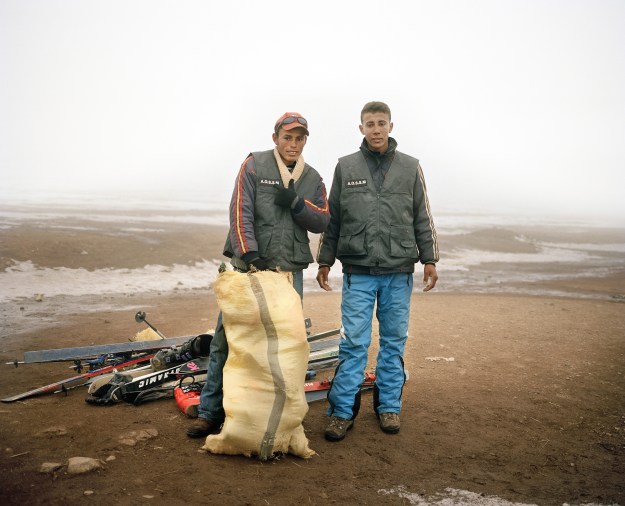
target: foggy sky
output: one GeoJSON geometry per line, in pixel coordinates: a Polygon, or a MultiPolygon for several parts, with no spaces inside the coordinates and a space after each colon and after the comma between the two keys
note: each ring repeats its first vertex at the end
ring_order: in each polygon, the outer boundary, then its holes
{"type": "Polygon", "coordinates": [[[356,151],[362,139],[358,129],[360,110],[366,101],[383,100],[391,106],[398,149],[421,159],[434,213],[445,210],[609,217],[625,224],[623,189],[625,162],[625,3],[619,0],[461,1],[339,1],[293,2],[240,0],[236,2],[188,1],[0,0],[0,202],[55,192],[79,192],[183,200],[228,201],[239,165],[250,151],[270,149],[273,124],[284,111],[299,111],[309,120],[311,133],[303,157],[321,173],[329,190],[337,157],[356,151]]]}

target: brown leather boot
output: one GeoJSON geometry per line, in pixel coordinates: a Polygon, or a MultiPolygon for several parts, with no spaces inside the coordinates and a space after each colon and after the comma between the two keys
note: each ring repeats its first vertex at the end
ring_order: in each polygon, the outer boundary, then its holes
{"type": "Polygon", "coordinates": [[[198,438],[207,436],[210,434],[215,434],[220,432],[223,421],[218,421],[210,420],[203,418],[197,418],[191,425],[187,431],[187,435],[192,438],[198,438]]]}
{"type": "Polygon", "coordinates": [[[397,434],[400,430],[400,423],[399,414],[395,413],[379,413],[379,422],[381,430],[389,434],[397,434]]]}

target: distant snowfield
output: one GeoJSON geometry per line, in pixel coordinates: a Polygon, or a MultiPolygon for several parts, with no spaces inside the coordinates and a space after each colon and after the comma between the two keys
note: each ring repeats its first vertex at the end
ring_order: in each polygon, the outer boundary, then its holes
{"type": "MultiPolygon", "coordinates": [[[[591,245],[586,249],[565,245],[550,244],[533,253],[507,253],[476,250],[459,249],[448,252],[437,268],[442,282],[437,287],[437,292],[447,292],[468,290],[481,293],[496,292],[522,292],[514,288],[514,283],[574,277],[606,276],[614,269],[622,268],[622,252],[625,245],[617,244],[591,245]],[[540,270],[525,272],[509,268],[511,264],[524,265],[560,265],[555,271],[540,270]],[[619,256],[601,256],[588,251],[617,252],[619,256]],[[485,276],[480,269],[481,264],[488,265],[491,270],[485,276]]],[[[161,292],[209,289],[216,278],[221,259],[204,260],[193,264],[151,265],[132,269],[128,268],[120,269],[108,268],[91,270],[62,267],[44,268],[35,265],[30,261],[16,262],[0,274],[0,303],[21,298],[31,298],[38,294],[49,296],[62,295],[71,296],[161,292]]],[[[316,281],[317,268],[314,264],[304,271],[304,292],[321,291],[316,281]]],[[[329,282],[333,289],[340,291],[342,282],[341,266],[337,264],[330,271],[329,282]]],[[[415,291],[420,289],[420,266],[416,265],[415,274],[415,291]]],[[[543,291],[531,292],[525,289],[523,293],[548,295],[543,291]]],[[[565,293],[553,293],[552,295],[572,296],[565,293]]]]}
{"type": "Polygon", "coordinates": [[[205,260],[191,265],[175,264],[171,266],[151,265],[134,269],[119,269],[107,268],[90,271],[85,269],[72,269],[64,267],[54,268],[40,268],[29,262],[17,262],[0,274],[0,302],[22,298],[32,298],[39,294],[48,297],[59,295],[73,296],[157,292],[169,292],[175,290],[186,290],[209,289],[215,279],[218,266],[222,262],[218,260],[209,261],[205,260]]]}
{"type": "MultiPolygon", "coordinates": [[[[437,292],[471,291],[476,293],[503,292],[571,296],[565,293],[547,293],[537,288],[515,288],[521,283],[579,277],[605,277],[624,266],[625,243],[619,241],[623,234],[615,235],[616,241],[589,242],[585,234],[579,234],[579,242],[532,241],[534,251],[523,247],[506,251],[479,249],[472,242],[455,245],[449,238],[458,237],[478,230],[482,238],[499,233],[501,227],[514,233],[519,225],[541,225],[565,229],[590,226],[573,222],[562,223],[512,216],[455,214],[441,213],[436,224],[442,237],[446,236],[449,241],[438,266],[440,281],[436,288],[437,292]],[[528,266],[523,269],[510,268],[511,265],[528,266]]],[[[15,263],[0,274],[0,303],[12,300],[31,299],[42,293],[44,297],[131,294],[209,289],[214,281],[221,259],[205,259],[192,265],[149,265],[133,269],[72,269],[64,267],[42,268],[28,261],[15,263]]],[[[82,202],[42,209],[35,207],[0,206],[0,228],[7,229],[24,222],[34,222],[42,226],[78,230],[98,230],[99,222],[118,223],[122,232],[160,232],[164,223],[190,223],[228,226],[227,204],[215,202],[189,207],[188,203],[172,203],[164,208],[151,209],[145,203],[135,202],[134,208],[127,203],[99,201],[89,208],[82,202]],[[83,223],[75,223],[77,216],[83,223]]],[[[321,291],[316,281],[317,269],[314,264],[304,271],[304,288],[306,292],[321,291]]],[[[341,266],[338,262],[330,272],[330,286],[340,292],[342,280],[341,266]]],[[[420,266],[416,265],[415,290],[420,290],[420,266]]],[[[528,242],[521,234],[513,237],[522,247],[528,242]]]]}
{"type": "MultiPolygon", "coordinates": [[[[536,503],[525,503],[511,502],[495,496],[484,496],[480,494],[472,492],[449,488],[433,496],[426,496],[411,492],[404,486],[401,485],[393,488],[377,490],[380,495],[386,495],[397,496],[408,501],[410,505],[417,506],[536,506],[536,503]]],[[[579,506],[608,506],[597,503],[580,503],[579,506]]],[[[562,506],[574,506],[564,502],[562,506]]],[[[619,506],[612,503],[611,502],[610,506],[619,506]]]]}
{"type": "MultiPolygon", "coordinates": [[[[121,269],[108,268],[91,270],[81,268],[73,269],[64,267],[48,268],[41,268],[28,261],[15,263],[0,274],[0,303],[26,298],[32,299],[39,295],[47,297],[59,296],[112,295],[197,290],[210,290],[215,279],[222,260],[212,259],[189,265],[175,264],[171,266],[155,265],[147,265],[143,268],[121,269]]],[[[308,269],[305,273],[305,291],[320,291],[315,278],[317,269],[308,269]]],[[[339,270],[335,270],[331,275],[331,283],[338,289],[341,283],[339,270]]]]}

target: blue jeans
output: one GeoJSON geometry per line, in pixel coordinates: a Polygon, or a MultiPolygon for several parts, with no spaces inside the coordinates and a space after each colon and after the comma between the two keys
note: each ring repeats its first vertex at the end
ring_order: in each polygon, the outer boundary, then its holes
{"type": "MultiPolygon", "coordinates": [[[[207,372],[206,382],[200,395],[200,403],[198,407],[198,417],[217,422],[222,422],[225,418],[225,413],[223,407],[223,369],[227,359],[228,353],[228,346],[225,332],[222,321],[222,315],[220,311],[214,335],[210,345],[210,351],[207,372]]],[[[292,273],[293,275],[293,286],[303,300],[303,271],[296,271],[292,273]]]]}
{"type": "Polygon", "coordinates": [[[410,309],[410,302],[413,286],[413,273],[397,273],[380,275],[358,274],[343,274],[342,301],[341,305],[343,337],[340,341],[339,354],[339,361],[328,397],[329,403],[327,414],[349,419],[355,418],[359,408],[359,386],[363,379],[368,357],[368,350],[371,340],[373,310],[377,302],[376,317],[379,323],[379,350],[377,358],[374,407],[377,413],[400,413],[402,404],[401,396],[405,378],[403,359],[405,345],[407,340],[410,309]]]}

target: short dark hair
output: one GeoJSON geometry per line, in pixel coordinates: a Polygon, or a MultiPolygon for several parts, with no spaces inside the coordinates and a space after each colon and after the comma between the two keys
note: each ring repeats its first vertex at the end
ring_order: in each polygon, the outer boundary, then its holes
{"type": "Polygon", "coordinates": [[[361,112],[361,123],[363,118],[364,114],[369,113],[374,113],[379,112],[388,114],[390,122],[391,118],[391,112],[389,107],[386,103],[378,101],[373,101],[365,104],[361,112]]]}

